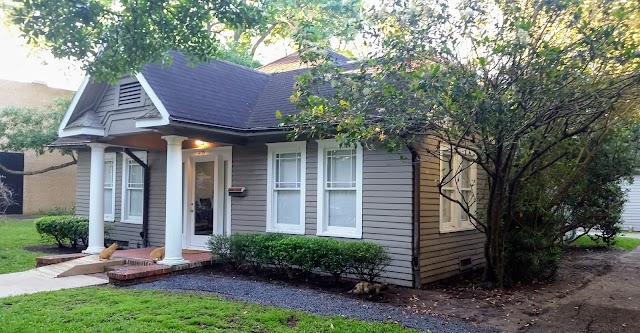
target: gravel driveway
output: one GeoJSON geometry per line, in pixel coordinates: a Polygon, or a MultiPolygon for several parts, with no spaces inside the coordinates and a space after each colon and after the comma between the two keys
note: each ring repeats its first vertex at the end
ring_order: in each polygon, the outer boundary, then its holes
{"type": "Polygon", "coordinates": [[[259,281],[255,281],[239,278],[191,274],[192,275],[177,275],[158,281],[131,286],[134,289],[154,289],[184,291],[203,291],[216,293],[231,299],[253,302],[263,305],[298,310],[320,315],[338,315],[370,321],[396,321],[408,327],[423,330],[429,330],[435,333],[481,333],[498,332],[497,330],[479,327],[467,322],[457,319],[410,314],[395,306],[383,303],[365,302],[354,299],[319,291],[259,281]]]}

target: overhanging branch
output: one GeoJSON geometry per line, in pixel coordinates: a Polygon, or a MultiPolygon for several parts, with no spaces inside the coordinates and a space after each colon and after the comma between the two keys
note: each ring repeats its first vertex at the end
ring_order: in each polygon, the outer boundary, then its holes
{"type": "Polygon", "coordinates": [[[72,161],[54,166],[48,167],[43,169],[32,171],[19,171],[10,169],[1,163],[0,164],[0,171],[2,171],[9,174],[26,176],[45,173],[48,172],[61,169],[77,164],[77,160],[74,158],[72,161]]]}

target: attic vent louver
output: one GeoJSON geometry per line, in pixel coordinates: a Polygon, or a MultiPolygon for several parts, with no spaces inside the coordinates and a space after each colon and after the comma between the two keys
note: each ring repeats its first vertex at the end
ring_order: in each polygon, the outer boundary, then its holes
{"type": "Polygon", "coordinates": [[[120,84],[119,88],[118,103],[118,107],[135,106],[139,105],[142,100],[142,89],[140,83],[136,81],[137,82],[124,83],[120,84]]]}

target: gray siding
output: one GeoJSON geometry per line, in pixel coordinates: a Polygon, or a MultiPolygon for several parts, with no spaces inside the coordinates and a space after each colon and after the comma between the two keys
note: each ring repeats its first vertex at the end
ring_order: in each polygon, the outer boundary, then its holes
{"type": "MultiPolygon", "coordinates": [[[[151,175],[149,229],[149,234],[150,244],[155,246],[164,244],[164,215],[166,162],[165,153],[152,152],[148,152],[148,163],[151,168],[151,175]]],[[[116,153],[116,165],[115,204],[115,211],[114,222],[106,222],[104,223],[114,226],[109,238],[115,240],[129,242],[129,247],[134,248],[142,244],[142,239],[139,234],[142,230],[142,224],[120,223],[122,215],[122,167],[123,157],[122,153],[116,153]]],[[[89,215],[90,160],[91,160],[90,152],[86,150],[78,151],[77,193],[76,200],[76,214],[85,216],[89,215]]]]}
{"type": "MultiPolygon", "coordinates": [[[[100,101],[97,105],[96,112],[101,123],[104,127],[107,135],[128,134],[139,132],[149,131],[148,130],[135,127],[135,119],[144,115],[153,109],[153,104],[147,94],[143,93],[144,102],[142,106],[128,107],[118,108],[118,85],[113,85],[108,87],[105,93],[100,101]]],[[[124,78],[120,81],[130,82],[136,80],[131,78],[124,78]]]]}
{"type": "MultiPolygon", "coordinates": [[[[440,208],[439,194],[437,186],[440,175],[440,168],[439,159],[427,153],[421,154],[420,175],[420,283],[424,284],[455,275],[460,273],[460,260],[470,258],[474,269],[484,266],[483,254],[484,234],[476,230],[441,233],[439,228],[440,208]]],[[[478,189],[486,188],[486,176],[479,168],[478,173],[478,189]]],[[[438,151],[438,142],[430,139],[427,146],[430,151],[438,151]]],[[[484,196],[480,190],[478,194],[479,201],[476,209],[480,210],[486,204],[483,200],[484,196]]]]}
{"type": "MultiPolygon", "coordinates": [[[[390,282],[400,285],[412,286],[411,256],[412,252],[412,171],[410,159],[401,159],[399,154],[390,154],[379,151],[369,151],[365,149],[363,159],[363,239],[375,242],[385,246],[394,259],[383,276],[390,282]]],[[[247,187],[248,194],[245,198],[237,197],[232,198],[232,232],[264,232],[266,228],[267,147],[263,142],[242,147],[233,147],[233,185],[247,187]]],[[[317,143],[311,141],[307,146],[306,207],[306,222],[305,234],[315,236],[317,228],[317,143]]],[[[410,157],[410,152],[405,152],[403,157],[410,157]]]]}
{"type": "Polygon", "coordinates": [[[640,231],[640,176],[635,176],[633,183],[630,184],[626,182],[623,183],[623,188],[627,190],[628,201],[625,203],[622,215],[623,224],[622,227],[624,230],[635,231],[640,231]]]}

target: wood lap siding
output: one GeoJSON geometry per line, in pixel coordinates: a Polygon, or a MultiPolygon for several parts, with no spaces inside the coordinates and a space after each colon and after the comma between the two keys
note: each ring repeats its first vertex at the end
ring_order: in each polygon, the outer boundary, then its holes
{"type": "MultiPolygon", "coordinates": [[[[455,275],[460,273],[460,260],[470,258],[474,269],[484,266],[483,246],[485,237],[483,233],[476,230],[440,233],[439,225],[440,213],[440,196],[437,186],[440,176],[440,159],[423,152],[420,155],[420,239],[420,283],[424,284],[455,275]]],[[[476,210],[480,211],[486,204],[486,193],[479,189],[486,189],[487,178],[482,169],[478,167],[478,194],[479,200],[476,210]]],[[[437,141],[430,139],[428,149],[432,151],[438,151],[437,141]]]]}
{"type": "MultiPolygon", "coordinates": [[[[412,175],[411,156],[408,151],[401,154],[390,154],[379,151],[369,151],[365,149],[363,156],[363,239],[384,245],[392,256],[392,262],[385,273],[385,279],[397,285],[412,286],[412,271],[411,267],[412,243],[412,175]]],[[[233,185],[247,187],[248,194],[246,197],[232,197],[232,232],[264,232],[266,228],[267,146],[263,143],[257,143],[246,146],[234,146],[233,151],[233,185]]],[[[305,225],[305,235],[315,236],[317,228],[317,142],[307,143],[305,225]]]]}
{"type": "MultiPolygon", "coordinates": [[[[165,215],[165,209],[164,204],[165,200],[166,154],[162,152],[148,152],[148,162],[151,168],[151,175],[149,227],[150,246],[160,246],[164,245],[165,215]]],[[[115,213],[115,222],[105,222],[105,225],[112,225],[114,228],[108,239],[129,242],[129,248],[137,248],[139,243],[142,247],[142,239],[140,235],[142,228],[141,224],[124,223],[120,222],[122,218],[122,171],[123,153],[117,152],[116,156],[115,213]]],[[[89,214],[90,159],[91,161],[90,150],[80,150],[78,156],[76,214],[85,216],[89,214]]]]}
{"type": "MultiPolygon", "coordinates": [[[[165,212],[166,194],[166,152],[149,151],[147,155],[147,162],[150,168],[150,187],[149,210],[149,246],[164,246],[165,240],[166,216],[165,212]]],[[[181,209],[183,202],[175,203],[177,208],[181,209]]],[[[182,178],[182,174],[174,176],[182,178]]]]}
{"type": "Polygon", "coordinates": [[[627,201],[624,205],[622,216],[623,223],[622,228],[625,230],[636,231],[640,231],[640,176],[635,176],[633,183],[629,183],[625,181],[622,185],[623,189],[627,190],[627,201]]]}
{"type": "MultiPolygon", "coordinates": [[[[152,110],[153,104],[147,94],[143,93],[142,96],[144,102],[142,106],[122,107],[118,107],[118,85],[110,85],[107,89],[96,109],[97,114],[108,135],[123,134],[129,134],[139,132],[144,132],[149,130],[142,128],[136,128],[135,123],[135,119],[140,117],[152,110]]],[[[131,81],[131,78],[124,78],[120,82],[136,82],[135,80],[131,81]]]]}

